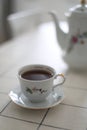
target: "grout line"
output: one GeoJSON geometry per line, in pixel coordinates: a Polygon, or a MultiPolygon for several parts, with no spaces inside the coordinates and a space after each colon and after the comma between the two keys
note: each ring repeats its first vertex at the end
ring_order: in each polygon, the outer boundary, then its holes
{"type": "Polygon", "coordinates": [[[42,123],[46,116],[49,110],[48,109],[40,124],[36,122],[24,120],[23,119],[19,119],[14,117],[10,117],[5,115],[0,115],[2,117],[13,119],[20,121],[24,121],[25,122],[39,125],[36,130],[40,130],[39,129],[41,125],[44,126],[50,127],[53,128],[57,128],[63,130],[70,130],[72,129],[68,129],[60,127],[53,126],[49,125],[43,124],[42,123]]]}
{"type": "Polygon", "coordinates": [[[69,88],[78,89],[85,91],[83,90],[87,91],[87,89],[86,88],[82,88],[75,86],[76,87],[72,86],[66,85],[68,86],[63,87],[65,88],[69,88]]]}
{"type": "Polygon", "coordinates": [[[36,130],[40,130],[39,129],[47,115],[50,109],[51,108],[47,109],[46,113],[45,114],[40,123],[36,130]]]}
{"type": "Polygon", "coordinates": [[[11,103],[11,99],[1,111],[0,114],[4,111],[7,106],[11,103]]]}
{"type": "Polygon", "coordinates": [[[63,130],[70,130],[72,129],[67,129],[65,128],[53,126],[44,124],[42,124],[48,113],[50,109],[50,107],[46,112],[44,116],[36,130],[39,130],[41,126],[45,126],[53,128],[57,128],[63,130]]]}
{"type": "Polygon", "coordinates": [[[59,104],[64,105],[74,107],[80,108],[87,109],[87,107],[85,107],[74,105],[62,103],[59,104]]]}
{"type": "Polygon", "coordinates": [[[17,118],[9,116],[4,115],[0,115],[2,117],[9,118],[10,119],[14,119],[20,121],[29,122],[27,123],[38,124],[39,126],[39,123],[31,121],[29,121],[17,118]]]}
{"type": "Polygon", "coordinates": [[[70,129],[60,127],[52,126],[53,125],[42,124],[42,126],[47,126],[48,127],[55,128],[63,130],[72,130],[70,129]]]}
{"type": "MultiPolygon", "coordinates": [[[[45,124],[42,124],[48,113],[50,109],[50,107],[46,112],[44,116],[37,129],[38,130],[39,130],[39,129],[41,125],[45,125],[45,124]]],[[[87,107],[83,107],[74,105],[64,104],[66,103],[59,103],[62,105],[74,107],[78,108],[87,109],[87,107]]],[[[57,128],[60,128],[58,127],[52,126],[50,125],[46,125],[46,126],[57,128]]],[[[62,129],[66,130],[70,130],[71,129],[61,128],[62,129]]]]}

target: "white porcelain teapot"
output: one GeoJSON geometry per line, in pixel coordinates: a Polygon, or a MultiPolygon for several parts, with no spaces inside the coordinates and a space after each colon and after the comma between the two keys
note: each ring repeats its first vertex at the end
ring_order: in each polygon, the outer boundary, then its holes
{"type": "Polygon", "coordinates": [[[69,29],[68,33],[66,33],[60,28],[58,19],[55,13],[54,12],[50,12],[50,14],[53,18],[56,28],[57,38],[59,43],[62,49],[63,48],[65,51],[65,55],[63,56],[64,60],[68,63],[71,68],[80,69],[87,69],[87,7],[86,2],[85,0],[81,0],[81,3],[70,9],[69,8],[69,12],[65,13],[66,18],[67,17],[69,29]]]}

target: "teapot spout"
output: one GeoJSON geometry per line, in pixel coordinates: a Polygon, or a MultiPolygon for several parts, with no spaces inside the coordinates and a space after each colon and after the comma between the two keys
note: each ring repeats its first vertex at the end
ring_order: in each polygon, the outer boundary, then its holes
{"type": "Polygon", "coordinates": [[[48,13],[52,16],[56,29],[56,34],[57,40],[63,50],[64,49],[67,47],[68,41],[67,37],[68,35],[67,36],[68,32],[65,32],[60,28],[59,21],[55,13],[56,12],[50,12],[48,13]]]}

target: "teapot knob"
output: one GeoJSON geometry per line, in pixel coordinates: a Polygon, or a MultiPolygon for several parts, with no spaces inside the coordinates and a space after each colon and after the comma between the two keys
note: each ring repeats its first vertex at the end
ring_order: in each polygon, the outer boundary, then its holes
{"type": "Polygon", "coordinates": [[[86,0],[81,0],[81,5],[85,5],[86,4],[86,0]]]}

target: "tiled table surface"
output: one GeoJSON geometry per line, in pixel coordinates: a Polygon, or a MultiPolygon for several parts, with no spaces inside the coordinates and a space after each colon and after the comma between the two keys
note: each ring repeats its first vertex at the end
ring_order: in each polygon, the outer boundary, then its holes
{"type": "Polygon", "coordinates": [[[59,55],[61,51],[58,47],[56,39],[53,32],[53,28],[46,24],[41,27],[38,27],[37,29],[27,33],[19,37],[7,42],[0,46],[0,130],[87,130],[87,74],[79,73],[71,71],[69,71],[66,75],[65,71],[67,68],[66,64],[62,61],[59,55]],[[27,64],[33,64],[35,63],[40,63],[50,65],[55,68],[57,72],[64,72],[66,76],[67,79],[65,84],[63,85],[63,89],[66,97],[65,98],[60,104],[54,107],[49,109],[39,110],[35,110],[25,109],[18,106],[12,102],[8,95],[9,92],[14,88],[20,85],[19,84],[17,77],[17,72],[20,67],[27,64]]]}

